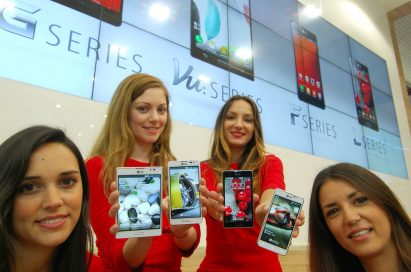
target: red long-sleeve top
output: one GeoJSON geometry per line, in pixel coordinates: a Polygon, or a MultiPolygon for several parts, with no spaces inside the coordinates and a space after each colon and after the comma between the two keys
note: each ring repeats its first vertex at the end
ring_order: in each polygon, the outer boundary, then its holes
{"type": "MultiPolygon", "coordinates": [[[[253,228],[224,228],[222,223],[214,219],[208,215],[206,215],[207,234],[206,239],[206,254],[197,272],[226,272],[231,271],[242,272],[280,272],[282,271],[277,254],[262,248],[257,245],[257,241],[261,227],[255,222],[253,228]]],[[[273,155],[267,155],[264,162],[259,171],[260,188],[261,193],[268,189],[285,188],[282,163],[280,159],[273,155]]],[[[216,187],[215,176],[209,164],[203,162],[201,165],[202,176],[206,181],[207,188],[211,191],[216,191],[216,187]]],[[[231,169],[238,170],[238,164],[232,164],[231,169]]]]}
{"type": "MultiPolygon", "coordinates": [[[[108,272],[109,271],[119,271],[123,272],[132,271],[122,254],[123,247],[127,239],[116,239],[114,235],[110,233],[109,229],[115,223],[115,219],[108,216],[108,212],[111,206],[104,192],[104,186],[100,176],[100,172],[104,163],[103,157],[97,156],[86,161],[86,166],[89,180],[90,190],[90,213],[91,223],[96,236],[96,243],[98,250],[98,254],[101,258],[108,272]]],[[[138,269],[145,272],[164,271],[181,271],[181,261],[182,257],[190,256],[198,245],[200,238],[200,228],[198,224],[193,226],[197,234],[197,239],[191,251],[183,251],[178,248],[170,231],[169,220],[163,212],[162,217],[162,235],[153,238],[153,242],[145,260],[144,266],[138,269]]],[[[130,159],[127,159],[124,165],[126,167],[148,167],[150,163],[145,163],[130,159]]]]}

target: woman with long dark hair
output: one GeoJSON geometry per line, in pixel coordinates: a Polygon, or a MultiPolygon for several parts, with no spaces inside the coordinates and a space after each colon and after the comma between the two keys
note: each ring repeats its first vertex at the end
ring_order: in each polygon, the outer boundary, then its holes
{"type": "Polygon", "coordinates": [[[93,238],[89,224],[88,209],[88,183],[86,169],[80,152],[74,143],[61,130],[43,126],[35,126],[23,130],[13,135],[0,145],[0,271],[4,272],[25,271],[103,271],[103,266],[99,262],[98,258],[92,255],[93,249],[93,238]]]}
{"type": "Polygon", "coordinates": [[[326,168],[317,175],[314,181],[311,195],[309,217],[309,257],[311,271],[319,272],[360,271],[374,272],[379,271],[411,271],[411,220],[392,191],[380,178],[370,171],[362,167],[348,163],[340,163],[326,168]]]}
{"type": "MultiPolygon", "coordinates": [[[[277,272],[282,271],[277,254],[257,246],[257,241],[263,219],[268,211],[268,206],[276,188],[284,189],[285,185],[283,173],[283,166],[281,160],[273,154],[268,154],[265,148],[260,117],[256,104],[250,97],[237,95],[232,97],[224,104],[217,117],[215,125],[210,158],[201,165],[202,176],[206,184],[201,183],[200,190],[202,194],[201,201],[207,209],[206,221],[207,227],[207,237],[206,254],[197,272],[226,271],[273,271],[277,272]],[[222,192],[222,177],[224,170],[251,170],[253,174],[253,189],[255,196],[256,206],[254,210],[256,219],[252,228],[233,228],[227,229],[223,227],[222,220],[224,213],[224,208],[222,192]]],[[[304,223],[304,216],[302,215],[297,221],[297,227],[292,236],[298,236],[298,227],[304,223]]]]}

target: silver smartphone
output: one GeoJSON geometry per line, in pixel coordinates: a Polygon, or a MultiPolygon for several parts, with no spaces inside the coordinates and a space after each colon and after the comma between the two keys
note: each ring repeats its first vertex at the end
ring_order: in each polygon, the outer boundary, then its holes
{"type": "Polygon", "coordinates": [[[271,202],[268,212],[266,216],[259,235],[257,243],[261,247],[282,255],[286,255],[292,238],[292,233],[294,229],[296,221],[301,211],[304,201],[302,197],[289,193],[279,189],[276,189],[271,202]]]}
{"type": "Polygon", "coordinates": [[[202,222],[202,213],[199,199],[200,163],[199,161],[191,160],[189,161],[168,161],[168,168],[169,192],[169,202],[170,225],[189,224],[197,224],[202,222]]]}
{"type": "Polygon", "coordinates": [[[161,217],[162,211],[161,205],[162,187],[162,167],[120,167],[116,169],[118,189],[120,193],[118,200],[120,208],[117,214],[116,221],[119,226],[119,230],[116,234],[116,238],[146,237],[151,236],[157,236],[161,235],[162,229],[162,221],[161,217]]]}

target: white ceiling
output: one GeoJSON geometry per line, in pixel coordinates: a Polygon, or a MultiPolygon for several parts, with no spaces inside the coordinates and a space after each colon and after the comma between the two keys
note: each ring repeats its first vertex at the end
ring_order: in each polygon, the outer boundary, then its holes
{"type": "Polygon", "coordinates": [[[387,12],[404,4],[410,1],[408,0],[374,0],[377,2],[383,7],[387,12]]]}

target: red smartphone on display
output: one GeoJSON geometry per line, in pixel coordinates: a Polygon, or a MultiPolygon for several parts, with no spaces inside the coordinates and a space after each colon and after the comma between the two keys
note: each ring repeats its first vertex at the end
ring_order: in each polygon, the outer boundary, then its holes
{"type": "Polygon", "coordinates": [[[61,4],[96,18],[102,20],[115,26],[120,26],[122,22],[122,16],[123,0],[51,0],[61,4]]]}
{"type": "Polygon", "coordinates": [[[378,131],[378,126],[376,113],[374,103],[372,92],[372,87],[369,74],[368,67],[354,59],[350,59],[352,72],[353,76],[354,94],[356,106],[357,110],[358,120],[361,125],[366,126],[377,131],[378,131]]]}
{"type": "Polygon", "coordinates": [[[321,78],[320,67],[319,62],[317,40],[315,34],[302,27],[300,28],[294,21],[291,24],[294,47],[295,61],[297,81],[298,96],[300,100],[321,108],[325,109],[324,93],[321,78]]]}
{"type": "Polygon", "coordinates": [[[253,197],[252,180],[253,176],[251,170],[227,170],[223,172],[224,202],[225,209],[223,222],[225,228],[233,228],[252,227],[254,219],[253,216],[254,213],[253,208],[253,197]]]}

